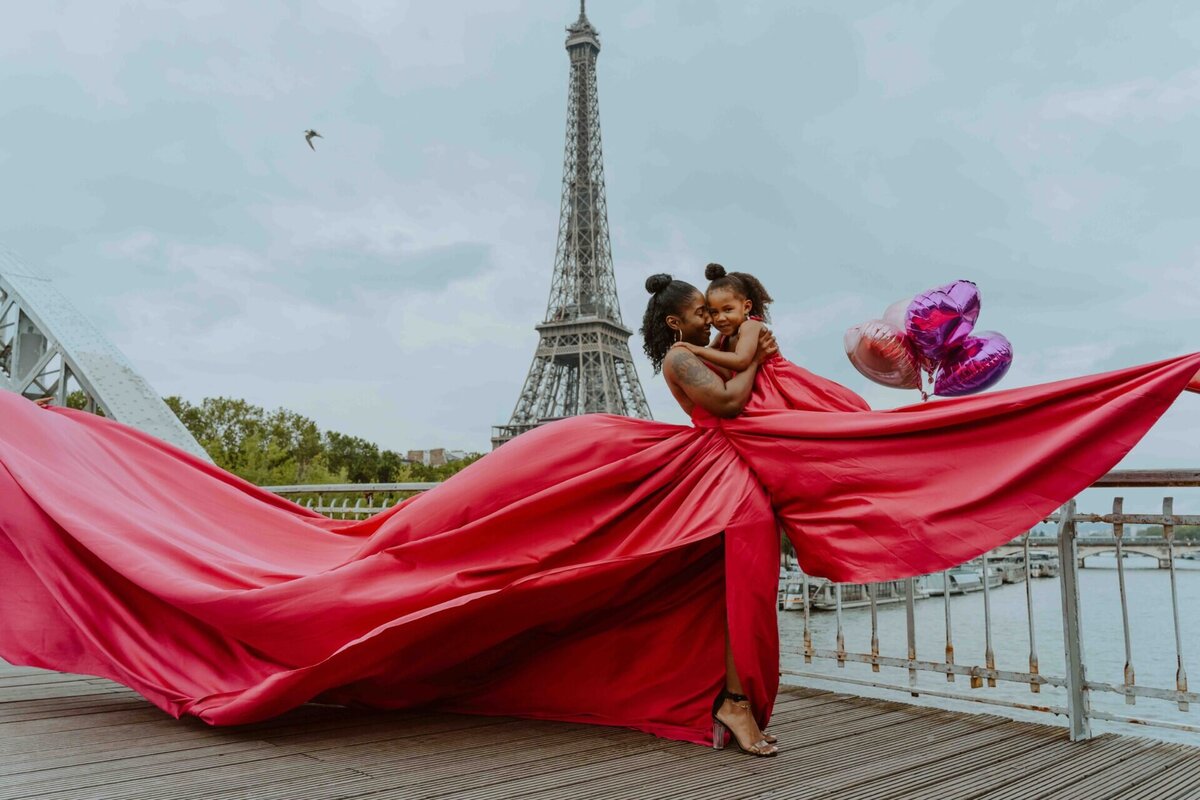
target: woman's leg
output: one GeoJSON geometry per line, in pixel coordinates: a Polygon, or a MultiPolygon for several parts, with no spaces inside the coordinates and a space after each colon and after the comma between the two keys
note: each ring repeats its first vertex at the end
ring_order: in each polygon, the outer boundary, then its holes
{"type": "Polygon", "coordinates": [[[775,739],[764,734],[758,726],[747,700],[736,701],[727,695],[743,695],[743,689],[734,661],[727,624],[725,638],[726,677],[725,690],[720,704],[714,707],[714,716],[732,732],[743,750],[764,755],[778,751],[774,744],[775,739]]]}
{"type": "Polygon", "coordinates": [[[739,678],[734,660],[730,638],[727,624],[726,623],[725,638],[726,683],[726,690],[731,693],[736,694],[743,694],[743,688],[739,678]]]}

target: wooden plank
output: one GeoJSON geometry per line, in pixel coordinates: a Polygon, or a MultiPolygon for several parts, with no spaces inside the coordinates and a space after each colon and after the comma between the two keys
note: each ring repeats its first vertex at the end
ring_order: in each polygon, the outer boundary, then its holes
{"type": "MultiPolygon", "coordinates": [[[[300,746],[293,750],[292,745],[276,746],[280,752],[302,752],[312,757],[338,764],[341,759],[355,759],[365,762],[377,757],[389,763],[417,760],[443,755],[450,757],[462,751],[501,745],[510,742],[535,742],[554,735],[597,743],[597,737],[590,736],[578,726],[553,723],[534,724],[516,720],[502,724],[472,728],[416,724],[400,729],[378,728],[360,731],[351,737],[342,736],[300,746]]],[[[606,739],[598,746],[608,746],[606,739]]]]}
{"type": "Polygon", "coordinates": [[[244,764],[231,764],[198,770],[184,770],[150,778],[124,779],[120,773],[110,774],[108,781],[88,787],[82,792],[68,790],[39,795],[37,800],[78,800],[82,796],[99,800],[201,800],[224,797],[289,798],[299,797],[335,799],[361,796],[372,791],[372,778],[347,769],[338,768],[300,756],[287,756],[263,762],[254,770],[247,770],[244,764]]]}
{"type": "MultiPolygon", "coordinates": [[[[576,800],[600,797],[664,797],[695,798],[698,789],[729,784],[743,775],[739,767],[739,759],[752,760],[750,756],[741,755],[740,759],[730,757],[731,753],[700,750],[696,748],[676,747],[662,750],[671,759],[663,763],[628,768],[624,765],[601,776],[582,782],[563,783],[525,792],[524,799],[551,798],[566,800],[576,800]]],[[[774,762],[779,770],[784,768],[777,758],[757,760],[774,762]]]]}
{"type": "Polygon", "coordinates": [[[367,757],[354,757],[355,768],[376,776],[391,778],[399,786],[433,785],[435,789],[451,780],[461,790],[493,786],[505,779],[547,774],[604,762],[615,764],[625,758],[673,745],[688,749],[699,748],[633,733],[624,741],[618,742],[588,736],[585,731],[563,731],[532,740],[515,738],[499,742],[491,742],[481,739],[462,741],[462,750],[445,746],[430,752],[419,746],[410,751],[376,752],[367,757]]]}
{"type": "Polygon", "coordinates": [[[1122,737],[1118,739],[1120,746],[1116,751],[1089,747],[1092,742],[1078,742],[1079,754],[1051,770],[1041,769],[1016,777],[1006,785],[985,796],[990,800],[1029,800],[1040,797],[1053,798],[1055,792],[1062,791],[1108,768],[1138,762],[1143,751],[1150,747],[1146,740],[1122,737]]]}
{"type": "Polygon", "coordinates": [[[38,686],[54,684],[79,684],[90,685],[88,677],[61,673],[45,672],[22,675],[0,674],[0,691],[6,691],[10,688],[32,686],[38,686]]]}
{"type": "Polygon", "coordinates": [[[129,691],[115,685],[111,687],[99,686],[93,683],[82,681],[76,681],[7,688],[1,690],[3,697],[0,702],[4,704],[26,701],[38,701],[46,698],[63,697],[71,697],[83,694],[91,695],[106,694],[122,694],[129,691]]]}
{"type": "Polygon", "coordinates": [[[10,720],[7,715],[0,713],[0,739],[6,740],[17,737],[60,734],[74,731],[99,730],[121,725],[138,724],[153,725],[163,723],[170,725],[178,725],[178,721],[163,714],[155,709],[118,707],[111,709],[103,709],[88,713],[76,713],[37,717],[30,719],[10,720]]]}
{"type": "Polygon", "coordinates": [[[1024,776],[1040,771],[1053,771],[1066,762],[1081,757],[1084,749],[1094,750],[1101,759],[1122,749],[1120,740],[1110,735],[1081,743],[1071,742],[1064,735],[1048,744],[1033,740],[1029,749],[1021,750],[1002,758],[987,757],[984,764],[961,770],[956,776],[929,781],[898,796],[906,800],[943,800],[947,797],[962,798],[988,797],[990,792],[1002,788],[1012,782],[1015,776],[1024,776]]]}
{"type": "Polygon", "coordinates": [[[418,712],[367,711],[310,705],[253,725],[214,729],[194,719],[175,720],[123,688],[106,680],[0,665],[0,800],[90,798],[270,798],[415,797],[544,798],[663,797],[715,800],[757,797],[818,798],[870,797],[885,800],[948,800],[1020,798],[1162,800],[1200,794],[1200,749],[1110,734],[1087,743],[1067,743],[1061,728],[795,687],[780,691],[771,726],[784,748],[776,759],[754,759],[731,749],[721,752],[617,728],[543,721],[418,712]]]}
{"type": "Polygon", "coordinates": [[[935,740],[917,745],[883,760],[875,759],[872,753],[856,753],[855,759],[836,768],[823,770],[816,774],[806,776],[802,797],[873,797],[872,791],[882,791],[889,797],[900,796],[908,784],[923,782],[926,776],[936,779],[956,776],[987,759],[987,753],[1004,754],[1026,748],[1028,744],[1023,736],[1005,723],[963,737],[949,731],[935,740]]]}
{"type": "MultiPolygon", "coordinates": [[[[778,759],[752,759],[744,756],[736,763],[753,776],[746,780],[721,780],[706,784],[703,779],[683,784],[659,787],[652,783],[642,787],[649,793],[655,790],[685,790],[684,797],[697,798],[752,797],[763,791],[778,791],[781,796],[796,797],[821,796],[826,792],[815,784],[840,770],[843,778],[861,776],[863,768],[878,763],[881,757],[894,754],[901,759],[913,759],[912,753],[927,753],[929,741],[962,741],[964,729],[977,732],[1012,724],[1000,718],[957,715],[933,709],[921,709],[930,713],[926,718],[915,718],[911,724],[924,727],[915,737],[913,731],[901,725],[874,731],[841,742],[835,741],[789,749],[790,739],[781,741],[785,748],[778,759]]],[[[843,794],[845,785],[859,782],[854,780],[839,780],[828,785],[834,796],[871,796],[855,792],[843,794]]],[[[881,703],[880,708],[908,708],[912,707],[881,703]]],[[[1007,737],[1018,741],[1019,736],[1007,737]]]]}
{"type": "Polygon", "coordinates": [[[1157,743],[1140,752],[1136,758],[1127,760],[1119,764],[1109,764],[1099,771],[1066,787],[1059,788],[1052,793],[1043,793],[1035,796],[1057,800],[1103,800],[1123,798],[1129,789],[1154,776],[1170,771],[1171,767],[1188,759],[1197,759],[1196,754],[1182,745],[1157,743]]]}
{"type": "Polygon", "coordinates": [[[88,677],[82,675],[60,672],[38,667],[13,665],[0,659],[0,677],[6,676],[53,675],[71,675],[72,677],[79,678],[88,677]]]}
{"type": "Polygon", "coordinates": [[[631,754],[623,752],[615,758],[597,755],[582,758],[564,756],[566,763],[558,762],[560,768],[544,770],[536,774],[518,774],[511,770],[499,770],[488,777],[491,781],[490,785],[475,787],[461,787],[461,780],[472,776],[463,775],[456,779],[439,781],[437,785],[427,782],[411,784],[418,796],[429,799],[462,797],[464,790],[469,789],[472,800],[499,800],[505,798],[524,798],[539,790],[552,789],[559,793],[567,787],[592,782],[617,770],[625,772],[666,767],[678,758],[678,753],[660,749],[651,749],[631,754]]]}
{"type": "Polygon", "coordinates": [[[117,710],[137,710],[162,716],[162,711],[152,707],[140,698],[124,698],[118,695],[61,698],[57,702],[49,700],[29,703],[17,708],[0,705],[0,724],[24,721],[71,717],[78,717],[117,710]]]}
{"type": "Polygon", "coordinates": [[[875,780],[865,783],[854,783],[854,792],[880,799],[903,798],[919,788],[940,782],[945,782],[1011,757],[1043,749],[1054,741],[1062,741],[1065,737],[1059,734],[1040,734],[1011,725],[1003,725],[992,730],[1000,737],[989,741],[965,739],[961,742],[949,742],[925,754],[933,758],[911,758],[905,761],[897,759],[890,762],[893,769],[889,771],[886,762],[875,770],[881,774],[875,780]],[[960,744],[969,744],[969,748],[960,748],[960,744]]]}
{"type": "Polygon", "coordinates": [[[443,730],[462,731],[476,728],[487,729],[513,723],[511,719],[495,717],[471,717],[463,715],[430,715],[424,718],[409,714],[398,714],[394,716],[339,721],[335,718],[313,722],[300,722],[272,729],[263,729],[247,732],[288,751],[297,752],[307,752],[320,747],[323,743],[343,737],[351,737],[376,731],[390,732],[390,737],[399,739],[418,735],[422,731],[433,733],[443,730]],[[330,737],[336,731],[336,737],[330,737]]]}
{"type": "MultiPolygon", "coordinates": [[[[935,710],[912,707],[902,707],[893,709],[857,709],[858,715],[852,718],[840,717],[832,724],[809,725],[806,719],[779,725],[775,735],[792,747],[817,742],[830,742],[853,737],[872,734],[884,728],[903,725],[909,728],[910,736],[919,731],[934,730],[945,721],[935,710]]],[[[960,723],[971,728],[986,727],[997,723],[985,718],[964,718],[960,723]]]]}
{"type": "Polygon", "coordinates": [[[463,738],[453,731],[430,737],[422,736],[400,742],[384,742],[327,749],[308,755],[333,764],[353,764],[356,769],[378,776],[415,771],[427,776],[437,769],[445,769],[452,772],[475,766],[486,768],[499,759],[505,765],[521,764],[536,767],[538,762],[551,758],[557,753],[570,753],[591,750],[603,752],[617,746],[613,742],[586,736],[575,730],[556,731],[550,730],[529,731],[518,726],[491,737],[463,738]]]}
{"type": "Polygon", "coordinates": [[[1122,800],[1195,800],[1200,797],[1200,758],[1193,756],[1185,761],[1178,763],[1172,768],[1161,772],[1142,781],[1138,786],[1129,788],[1123,796],[1122,800]]]}
{"type": "Polygon", "coordinates": [[[1001,724],[999,720],[984,721],[982,728],[977,720],[947,720],[945,712],[894,704],[880,707],[876,725],[850,738],[844,730],[824,731],[818,728],[798,731],[804,735],[781,740],[781,755],[771,759],[757,759],[730,749],[721,753],[689,753],[684,755],[696,762],[678,768],[682,774],[673,774],[675,770],[643,775],[624,772],[589,783],[578,792],[544,792],[532,796],[588,797],[588,792],[595,791],[598,796],[678,796],[695,800],[757,794],[763,791],[778,791],[784,796],[808,796],[797,793],[819,777],[850,764],[856,769],[885,755],[909,753],[914,748],[908,725],[923,728],[932,721],[948,737],[960,736],[964,730],[977,732],[1001,724]],[[714,772],[724,773],[718,780],[714,772]]]}
{"type": "Polygon", "coordinates": [[[257,770],[253,763],[279,757],[272,746],[263,743],[243,743],[236,748],[220,745],[214,745],[192,749],[184,752],[153,753],[148,755],[22,773],[10,779],[0,778],[0,800],[31,800],[52,794],[74,792],[83,797],[88,795],[87,790],[115,782],[116,777],[132,785],[144,780],[169,775],[181,775],[194,771],[219,766],[238,764],[250,771],[257,770]]]}

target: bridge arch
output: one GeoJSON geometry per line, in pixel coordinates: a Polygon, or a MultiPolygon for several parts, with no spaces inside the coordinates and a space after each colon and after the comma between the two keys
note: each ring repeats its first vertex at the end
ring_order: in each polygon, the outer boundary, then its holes
{"type": "Polygon", "coordinates": [[[0,389],[16,392],[32,399],[52,395],[60,406],[75,392],[82,393],[86,410],[100,413],[162,439],[211,462],[210,457],[156,392],[116,347],[57,290],[52,281],[0,246],[0,389]]]}
{"type": "MultiPolygon", "coordinates": [[[[1122,546],[1122,552],[1129,556],[1135,556],[1160,561],[1166,557],[1167,552],[1165,546],[1158,547],[1122,546]]],[[[1097,548],[1078,548],[1078,554],[1081,561],[1094,556],[1116,556],[1117,552],[1115,546],[1110,547],[1105,546],[1097,548]]]]}

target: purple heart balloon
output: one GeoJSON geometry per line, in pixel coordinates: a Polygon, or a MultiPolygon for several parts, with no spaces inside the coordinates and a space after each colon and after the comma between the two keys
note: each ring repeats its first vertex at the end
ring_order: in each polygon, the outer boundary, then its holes
{"type": "Polygon", "coordinates": [[[975,283],[964,280],[959,281],[918,294],[908,306],[905,317],[905,329],[912,344],[921,358],[928,364],[935,364],[941,360],[970,334],[979,315],[980,309],[980,296],[975,283]]]}
{"type": "Polygon", "coordinates": [[[960,396],[983,391],[998,382],[1008,371],[1012,363],[1013,353],[1011,343],[1003,335],[996,332],[984,332],[976,336],[967,336],[957,348],[950,353],[940,366],[934,385],[934,394],[941,396],[960,396]]]}

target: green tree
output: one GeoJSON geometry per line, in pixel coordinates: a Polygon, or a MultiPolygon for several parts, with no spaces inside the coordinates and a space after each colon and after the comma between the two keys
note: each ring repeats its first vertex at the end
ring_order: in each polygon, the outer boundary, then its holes
{"type": "MultiPolygon", "coordinates": [[[[1185,540],[1189,541],[1200,540],[1200,526],[1188,525],[1179,525],[1174,528],[1175,536],[1177,540],[1185,540]]],[[[1136,535],[1139,537],[1158,538],[1164,536],[1164,528],[1160,525],[1149,525],[1141,528],[1136,535]]]]}
{"type": "Polygon", "coordinates": [[[283,408],[268,412],[246,401],[226,397],[205,398],[197,406],[175,395],[163,399],[219,467],[258,485],[418,482],[441,482],[482,456],[478,453],[436,468],[407,462],[396,451],[384,450],[362,438],[331,431],[323,433],[312,419],[283,408]]]}
{"type": "Polygon", "coordinates": [[[380,452],[377,446],[361,438],[330,431],[325,434],[324,441],[327,461],[331,470],[343,474],[346,480],[353,483],[362,483],[375,482],[380,471],[380,452]]]}
{"type": "Polygon", "coordinates": [[[79,410],[86,410],[87,406],[87,394],[81,390],[75,390],[68,393],[66,400],[66,407],[79,410]]]}
{"type": "Polygon", "coordinates": [[[267,415],[264,422],[266,435],[267,450],[275,453],[275,457],[278,461],[274,466],[289,463],[296,483],[306,482],[308,475],[324,452],[321,432],[314,421],[296,413],[281,408],[267,415]]]}
{"type": "Polygon", "coordinates": [[[381,483],[400,482],[407,480],[400,477],[403,473],[405,462],[399,454],[391,450],[385,450],[380,453],[376,477],[376,481],[381,483]]]}

